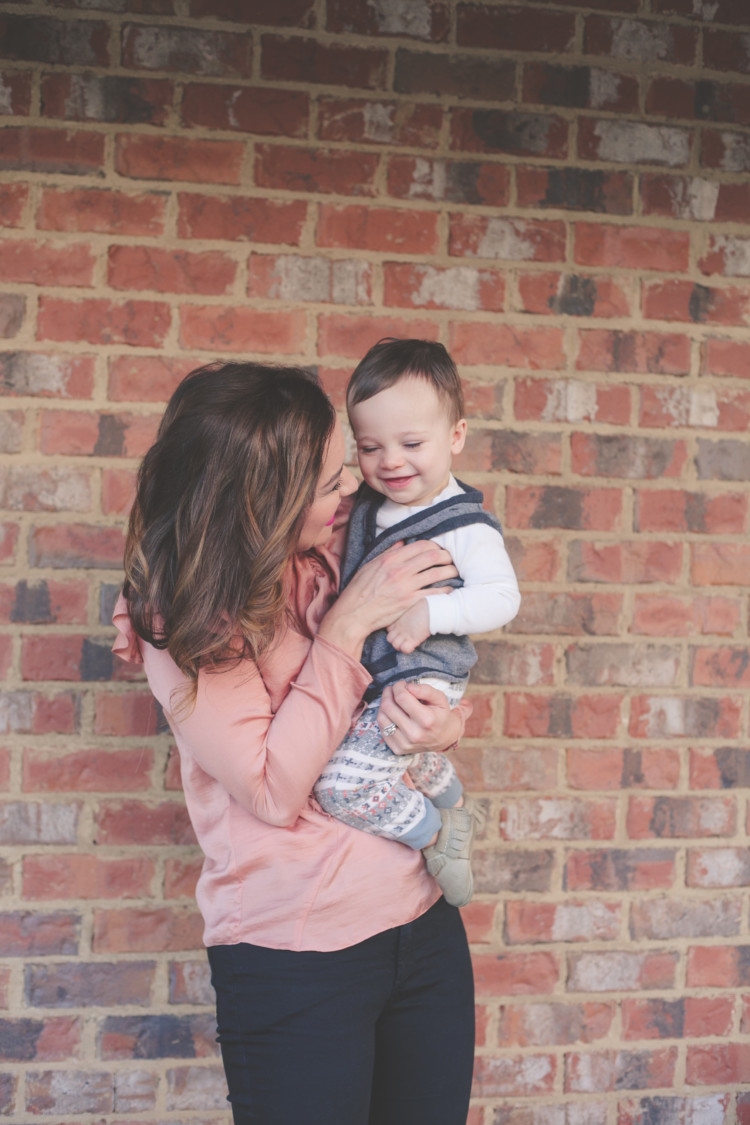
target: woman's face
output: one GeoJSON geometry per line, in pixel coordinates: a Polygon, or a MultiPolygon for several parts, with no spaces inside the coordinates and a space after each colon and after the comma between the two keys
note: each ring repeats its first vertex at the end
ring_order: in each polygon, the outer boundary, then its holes
{"type": "Polygon", "coordinates": [[[307,513],[299,538],[298,550],[303,551],[324,545],[330,539],[336,514],[341,497],[352,494],[357,488],[357,482],[350,470],[344,465],[345,441],[341,424],[337,419],[329,441],[314,500],[307,513]]]}

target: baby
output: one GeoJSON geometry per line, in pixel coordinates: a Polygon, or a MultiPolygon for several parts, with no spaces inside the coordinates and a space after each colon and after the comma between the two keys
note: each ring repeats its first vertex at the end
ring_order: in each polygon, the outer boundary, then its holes
{"type": "Polygon", "coordinates": [[[384,687],[400,680],[418,681],[443,691],[452,707],[462,698],[476,654],[466,634],[494,631],[514,618],[520,605],[520,594],[498,522],[482,508],[482,493],[457,481],[451,474],[452,457],[462,450],[466,435],[462,388],[455,365],[443,345],[423,340],[384,339],[370,349],[353,373],[347,392],[347,404],[363,478],[350,521],[341,577],[342,588],[361,565],[399,541],[432,538],[448,550],[460,575],[450,593],[424,597],[389,627],[369,636],[361,660],[373,678],[365,709],[316,782],[315,795],[323,809],[348,824],[422,850],[428,866],[451,905],[466,905],[474,891],[470,860],[477,808],[465,797],[457,774],[446,753],[394,754],[386,742],[398,732],[394,723],[381,729],[376,719],[384,687]]]}

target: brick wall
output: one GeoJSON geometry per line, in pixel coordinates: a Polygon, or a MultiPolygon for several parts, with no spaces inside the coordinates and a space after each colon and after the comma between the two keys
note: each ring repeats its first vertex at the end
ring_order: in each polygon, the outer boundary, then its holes
{"type": "Polygon", "coordinates": [[[180,797],[177,763],[143,680],[110,659],[110,617],[135,469],[176,380],[202,361],[239,356],[316,365],[338,403],[354,361],[383,334],[438,337],[454,352],[469,391],[470,437],[459,468],[502,519],[525,596],[520,616],[503,634],[480,641],[471,731],[457,758],[471,790],[484,795],[492,814],[478,853],[478,897],[465,913],[475,953],[480,1029],[472,1125],[719,1125],[750,1121],[750,1023],[748,659],[750,339],[750,11],[745,0],[67,0],[18,0],[0,12],[0,169],[0,443],[0,846],[0,1120],[175,1125],[227,1123],[193,888],[199,861],[180,797]]]}

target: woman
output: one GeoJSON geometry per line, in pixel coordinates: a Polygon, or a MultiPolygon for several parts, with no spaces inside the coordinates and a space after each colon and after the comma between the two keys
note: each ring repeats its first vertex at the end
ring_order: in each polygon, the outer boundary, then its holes
{"type": "MultiPolygon", "coordinates": [[[[118,655],[143,664],[151,689],[165,710],[179,750],[186,803],[205,860],[197,891],[217,999],[219,1035],[235,1125],[465,1125],[473,1051],[473,992],[466,938],[457,911],[446,905],[417,851],[341,824],[323,813],[311,795],[314,782],[351,723],[370,678],[358,661],[365,636],[395,620],[428,586],[456,575],[447,554],[430,541],[397,546],[360,572],[337,599],[338,542],[345,527],[345,498],[357,485],[344,463],[344,436],[329,400],[309,374],[298,369],[229,364],[195,371],[177,388],[142,466],[126,544],[124,589],[115,611],[118,655]]],[[[384,699],[378,724],[396,724],[400,751],[444,749],[461,736],[465,714],[433,689],[396,684],[384,699]]]]}

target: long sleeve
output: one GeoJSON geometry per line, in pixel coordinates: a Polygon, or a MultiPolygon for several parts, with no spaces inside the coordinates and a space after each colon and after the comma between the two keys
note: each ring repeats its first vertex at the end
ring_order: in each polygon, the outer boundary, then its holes
{"type": "Polygon", "coordinates": [[[439,535],[434,538],[449,551],[464,583],[463,587],[453,590],[450,594],[427,597],[431,633],[459,635],[485,633],[501,627],[513,619],[519,610],[521,598],[515,573],[500,533],[489,525],[478,523],[439,535]]]}

